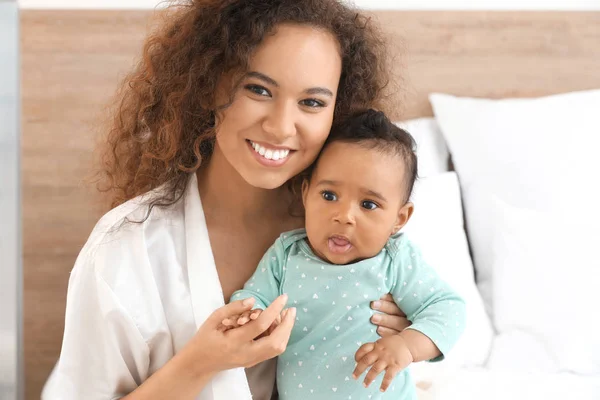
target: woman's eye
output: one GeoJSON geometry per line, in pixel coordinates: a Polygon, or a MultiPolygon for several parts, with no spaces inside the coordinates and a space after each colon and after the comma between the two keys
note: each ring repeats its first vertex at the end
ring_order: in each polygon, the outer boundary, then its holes
{"type": "Polygon", "coordinates": [[[321,194],[324,200],[329,201],[335,201],[337,198],[335,194],[331,192],[327,191],[323,191],[321,194]]]}
{"type": "Polygon", "coordinates": [[[259,85],[250,84],[245,86],[245,89],[257,95],[266,97],[271,95],[269,91],[264,87],[259,85]]]}
{"type": "Polygon", "coordinates": [[[363,201],[361,205],[362,205],[362,207],[369,210],[373,210],[379,207],[378,206],[376,203],[375,203],[371,201],[363,201]]]}
{"type": "Polygon", "coordinates": [[[307,100],[302,100],[300,103],[305,106],[312,108],[320,108],[325,106],[326,104],[323,102],[319,100],[315,99],[305,99],[307,100]]]}

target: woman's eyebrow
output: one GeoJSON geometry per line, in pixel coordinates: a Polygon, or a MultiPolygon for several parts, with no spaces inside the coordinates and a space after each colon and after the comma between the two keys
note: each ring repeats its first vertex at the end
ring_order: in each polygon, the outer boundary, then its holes
{"type": "MultiPolygon", "coordinates": [[[[272,78],[264,74],[257,71],[249,71],[246,75],[246,77],[258,79],[270,85],[275,87],[279,87],[279,84],[272,78]]],[[[313,87],[305,90],[304,93],[311,95],[319,94],[324,95],[329,97],[333,97],[332,91],[326,88],[322,87],[313,87]]]]}
{"type": "Polygon", "coordinates": [[[273,86],[278,87],[279,85],[275,80],[268,76],[262,73],[255,71],[249,71],[246,75],[246,77],[249,77],[258,79],[273,86]]]}
{"type": "Polygon", "coordinates": [[[319,94],[324,95],[329,97],[333,97],[333,95],[332,91],[326,88],[320,87],[315,87],[304,90],[306,94],[310,95],[319,94]]]}

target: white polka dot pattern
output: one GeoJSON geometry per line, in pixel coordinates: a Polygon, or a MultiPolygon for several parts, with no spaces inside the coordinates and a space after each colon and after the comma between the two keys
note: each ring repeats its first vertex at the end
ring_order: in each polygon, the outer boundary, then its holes
{"type": "Polygon", "coordinates": [[[370,319],[374,312],[370,309],[370,302],[379,299],[383,294],[391,293],[396,302],[413,322],[412,328],[428,336],[444,354],[455,344],[464,326],[464,302],[437,275],[422,259],[419,252],[401,235],[390,240],[386,248],[376,257],[349,265],[331,265],[325,263],[314,255],[305,240],[305,231],[297,230],[285,234],[273,245],[244,289],[234,294],[234,299],[256,297],[256,306],[264,308],[281,293],[287,293],[291,302],[298,310],[296,322],[286,350],[278,359],[278,372],[277,383],[281,400],[336,399],[416,399],[416,392],[408,370],[401,371],[384,394],[379,391],[383,373],[367,389],[362,386],[364,375],[357,381],[350,377],[355,367],[354,354],[363,343],[372,342],[380,339],[370,319]]]}

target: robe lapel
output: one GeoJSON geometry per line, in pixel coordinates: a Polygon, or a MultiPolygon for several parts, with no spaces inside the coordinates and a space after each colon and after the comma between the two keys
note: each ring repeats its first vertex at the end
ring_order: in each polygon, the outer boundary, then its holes
{"type": "MultiPolygon", "coordinates": [[[[194,318],[198,329],[214,310],[224,305],[222,289],[218,275],[210,243],[206,221],[198,190],[196,175],[191,174],[185,196],[185,225],[187,266],[194,318]]],[[[210,400],[226,400],[233,399],[240,400],[251,399],[251,396],[244,368],[236,368],[229,370],[223,371],[215,376],[211,382],[213,396],[210,400]]],[[[206,387],[203,394],[208,392],[206,387]]]]}

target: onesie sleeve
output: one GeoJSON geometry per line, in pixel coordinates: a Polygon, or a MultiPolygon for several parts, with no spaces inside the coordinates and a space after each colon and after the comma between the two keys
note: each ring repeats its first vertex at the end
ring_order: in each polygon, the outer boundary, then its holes
{"type": "Polygon", "coordinates": [[[395,301],[413,324],[407,329],[413,329],[422,333],[431,339],[441,352],[442,356],[431,361],[440,361],[455,344],[465,328],[466,317],[464,300],[444,281],[440,279],[435,270],[426,263],[418,249],[406,239],[402,239],[394,258],[395,274],[395,282],[391,292],[395,301]]]}
{"type": "Polygon", "coordinates": [[[281,293],[281,284],[283,276],[283,269],[285,260],[286,260],[284,247],[282,239],[278,238],[265,254],[261,260],[256,270],[250,279],[245,283],[244,288],[235,292],[231,297],[231,301],[238,300],[242,300],[251,297],[255,297],[255,302],[254,309],[266,309],[281,293]]]}

